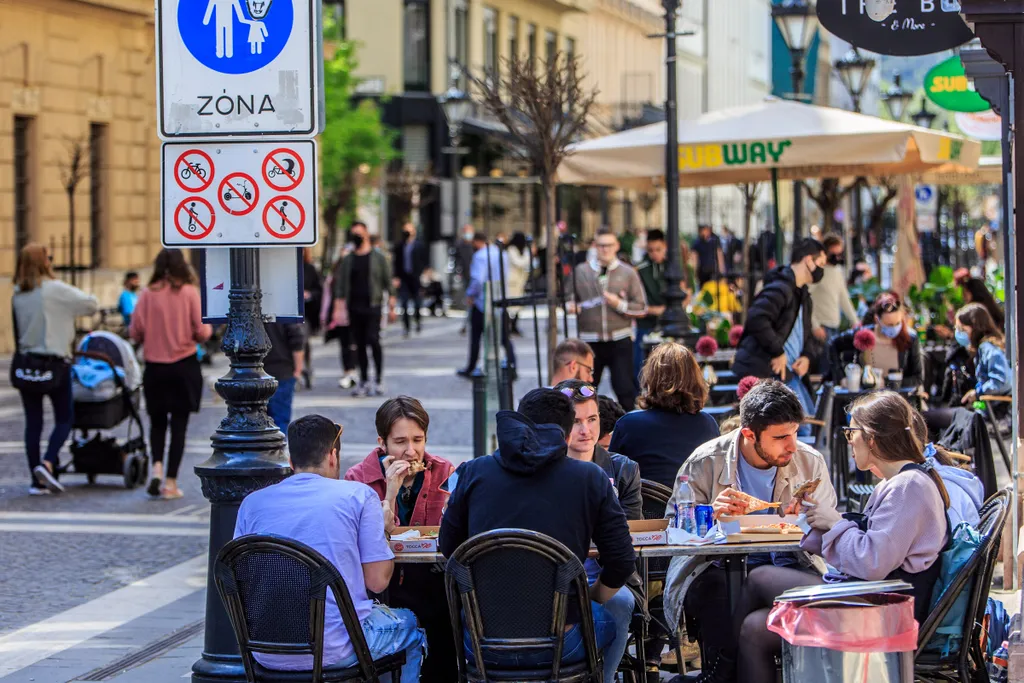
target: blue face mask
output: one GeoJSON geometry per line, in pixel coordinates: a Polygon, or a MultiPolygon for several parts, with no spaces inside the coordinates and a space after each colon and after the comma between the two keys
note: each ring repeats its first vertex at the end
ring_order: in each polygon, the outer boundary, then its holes
{"type": "Polygon", "coordinates": [[[958,344],[965,348],[970,346],[970,337],[966,331],[960,329],[956,329],[954,333],[954,337],[958,344]]]}
{"type": "Polygon", "coordinates": [[[898,336],[902,328],[901,324],[891,326],[881,325],[879,327],[880,331],[884,336],[888,338],[893,339],[898,336]]]}

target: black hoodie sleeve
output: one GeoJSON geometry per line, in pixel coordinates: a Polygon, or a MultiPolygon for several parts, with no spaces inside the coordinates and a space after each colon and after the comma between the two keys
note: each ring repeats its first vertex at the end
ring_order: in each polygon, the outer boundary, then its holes
{"type": "Polygon", "coordinates": [[[643,520],[641,485],[641,479],[638,466],[635,462],[630,461],[623,464],[619,479],[619,502],[628,520],[643,520]]]}
{"type": "Polygon", "coordinates": [[[459,467],[459,481],[455,490],[450,495],[447,506],[442,517],[439,531],[438,542],[439,549],[444,557],[450,558],[458,547],[468,538],[467,491],[470,484],[470,468],[467,463],[459,467]]]}
{"type": "Polygon", "coordinates": [[[616,497],[611,484],[599,468],[594,468],[594,485],[598,493],[598,501],[597,518],[593,533],[593,539],[597,547],[602,567],[599,579],[605,586],[615,589],[621,588],[629,577],[635,570],[635,555],[625,515],[616,497]]]}
{"type": "Polygon", "coordinates": [[[783,288],[769,284],[757,296],[752,303],[743,329],[745,336],[751,336],[757,340],[759,346],[773,359],[784,353],[785,339],[781,339],[776,333],[773,325],[787,305],[788,298],[783,288]]]}

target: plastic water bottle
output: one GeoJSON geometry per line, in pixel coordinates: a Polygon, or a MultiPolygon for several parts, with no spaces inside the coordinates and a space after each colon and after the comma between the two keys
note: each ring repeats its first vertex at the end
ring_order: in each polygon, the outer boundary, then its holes
{"type": "Polygon", "coordinates": [[[994,652],[991,660],[987,666],[987,670],[991,683],[1007,683],[1008,677],[1008,641],[1004,641],[999,649],[994,652]]]}
{"type": "Polygon", "coordinates": [[[697,534],[696,515],[696,505],[689,484],[689,479],[687,475],[679,475],[678,481],[677,526],[692,534],[697,534]]]}

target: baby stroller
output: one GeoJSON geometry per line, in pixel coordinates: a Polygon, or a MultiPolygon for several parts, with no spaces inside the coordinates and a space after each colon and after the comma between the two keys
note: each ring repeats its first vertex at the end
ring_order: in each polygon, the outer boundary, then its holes
{"type": "Polygon", "coordinates": [[[99,474],[122,475],[128,489],[145,484],[148,472],[147,448],[139,411],[142,377],[132,346],[124,339],[110,332],[96,330],[83,338],[76,351],[71,373],[74,408],[73,426],[79,433],[70,446],[73,461],[60,471],[85,475],[91,485],[99,474]],[[113,436],[104,436],[100,431],[113,429],[129,420],[127,439],[123,443],[113,436]]]}

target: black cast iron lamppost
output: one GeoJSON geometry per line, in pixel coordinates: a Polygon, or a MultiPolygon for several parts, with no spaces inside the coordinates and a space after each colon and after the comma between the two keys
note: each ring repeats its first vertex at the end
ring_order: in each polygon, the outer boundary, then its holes
{"type": "Polygon", "coordinates": [[[900,73],[893,73],[893,83],[887,91],[882,95],[882,99],[892,119],[897,122],[902,121],[904,115],[913,98],[913,93],[902,86],[900,73]]]}
{"type": "MultiPolygon", "coordinates": [[[[818,21],[813,4],[807,0],[786,0],[780,4],[773,4],[771,10],[772,18],[780,32],[791,57],[790,72],[793,92],[789,94],[789,99],[802,100],[802,88],[805,75],[804,60],[812,39],[817,29],[818,21]]],[[[793,234],[794,244],[802,235],[803,203],[800,180],[793,182],[793,234]]],[[[781,242],[781,234],[777,238],[781,242]]]]}
{"type": "MultiPolygon", "coordinates": [[[[460,143],[462,127],[471,112],[472,102],[465,92],[458,87],[458,78],[454,73],[452,83],[446,92],[439,96],[438,100],[444,114],[448,127],[450,140],[453,148],[457,148],[460,143]]],[[[458,154],[452,150],[451,154],[458,154]]]]}
{"type": "Polygon", "coordinates": [[[853,103],[853,111],[861,113],[861,98],[869,80],[871,74],[876,64],[875,60],[862,56],[857,49],[853,48],[844,55],[835,61],[833,65],[853,103]]]}
{"type": "Polygon", "coordinates": [[[930,129],[937,117],[936,113],[929,110],[925,99],[922,99],[921,104],[921,108],[917,111],[910,114],[911,118],[917,126],[930,129]]]}

